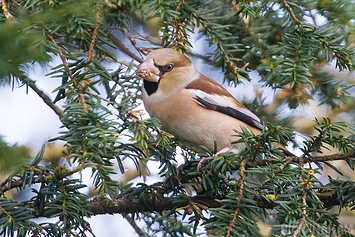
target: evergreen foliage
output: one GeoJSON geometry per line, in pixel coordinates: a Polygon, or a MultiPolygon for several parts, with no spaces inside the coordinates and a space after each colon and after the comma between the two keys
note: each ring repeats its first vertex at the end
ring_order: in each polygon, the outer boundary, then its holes
{"type": "Polygon", "coordinates": [[[284,155],[281,148],[272,146],[274,142],[284,145],[295,142],[295,137],[290,128],[290,117],[277,122],[277,108],[270,113],[264,110],[264,101],[260,96],[248,105],[266,122],[262,133],[257,135],[244,128],[235,134],[235,143],[245,143],[245,148],[241,153],[209,151],[199,154],[160,129],[159,120],[152,118],[144,121],[136,107],[141,101],[140,80],[135,74],[136,67],[153,47],[171,47],[185,54],[201,58],[224,71],[225,80],[234,85],[249,79],[248,72],[255,70],[260,76],[260,84],[285,93],[285,103],[290,108],[298,108],[312,99],[334,111],[346,112],[354,116],[355,100],[352,84],[320,70],[321,65],[332,62],[339,71],[354,69],[354,53],[353,48],[355,11],[353,1],[347,0],[336,1],[324,0],[311,1],[293,0],[270,1],[194,0],[124,0],[120,1],[32,0],[0,0],[0,85],[23,85],[35,91],[61,120],[63,131],[50,141],[65,141],[67,165],[54,167],[43,161],[44,146],[31,163],[25,159],[29,155],[17,146],[10,147],[0,139],[0,164],[3,171],[6,157],[25,160],[0,185],[0,236],[85,236],[92,233],[88,219],[92,215],[120,213],[130,222],[140,236],[195,236],[200,231],[214,236],[261,236],[258,222],[264,222],[271,226],[271,236],[353,236],[330,209],[334,207],[355,209],[355,181],[319,178],[326,166],[341,174],[341,170],[328,161],[343,160],[354,171],[355,147],[355,133],[345,122],[333,121],[328,118],[316,119],[314,127],[300,147],[302,153],[300,157],[284,155]],[[126,185],[114,179],[113,175],[127,171],[124,161],[131,158],[140,174],[147,173],[147,161],[159,162],[159,173],[164,180],[151,185],[143,183],[126,185]],[[53,99],[36,86],[36,79],[28,77],[28,70],[34,62],[46,66],[54,58],[60,58],[60,63],[52,68],[48,76],[62,78],[62,83],[53,89],[58,95],[53,99]],[[193,54],[191,36],[196,29],[215,51],[210,55],[204,56],[193,54]],[[78,176],[85,169],[91,169],[96,196],[92,199],[81,190],[86,186],[78,176]],[[33,195],[29,200],[14,201],[7,192],[12,189],[30,189],[33,195]],[[176,167],[177,146],[181,148],[185,161],[183,165],[176,167]],[[144,231],[134,224],[137,219],[144,221],[149,230],[144,231]],[[117,61],[116,54],[128,56],[127,61],[117,61]],[[319,155],[331,147],[335,153],[330,155],[319,155]],[[47,217],[50,221],[38,221],[38,217],[47,217]],[[129,43],[123,44],[121,38],[127,38],[129,43]],[[57,105],[57,101],[64,101],[64,106],[57,105]],[[109,71],[114,62],[117,69],[109,71]]]}

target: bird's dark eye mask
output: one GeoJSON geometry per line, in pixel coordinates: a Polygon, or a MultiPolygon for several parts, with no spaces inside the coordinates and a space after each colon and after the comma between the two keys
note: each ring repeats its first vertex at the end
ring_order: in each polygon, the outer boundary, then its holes
{"type": "Polygon", "coordinates": [[[155,66],[159,69],[160,73],[160,77],[161,77],[167,72],[169,72],[173,70],[174,66],[173,64],[159,65],[158,66],[155,62],[154,65],[155,66]]]}

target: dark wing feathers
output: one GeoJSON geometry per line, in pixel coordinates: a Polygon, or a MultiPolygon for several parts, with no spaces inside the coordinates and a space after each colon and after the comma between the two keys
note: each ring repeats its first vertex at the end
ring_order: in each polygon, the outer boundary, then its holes
{"type": "Polygon", "coordinates": [[[242,121],[249,125],[258,129],[262,129],[264,127],[263,126],[260,120],[259,121],[244,113],[242,111],[235,108],[230,107],[226,106],[223,106],[216,104],[211,103],[197,96],[194,99],[203,107],[207,109],[216,111],[227,115],[242,121]]]}
{"type": "Polygon", "coordinates": [[[244,122],[249,125],[258,129],[262,129],[263,125],[259,118],[246,108],[239,102],[221,85],[215,81],[204,75],[201,73],[199,78],[193,81],[185,87],[185,89],[192,90],[196,90],[204,92],[206,96],[195,95],[195,99],[202,107],[222,113],[240,120],[244,122]],[[232,107],[227,104],[223,104],[219,101],[214,101],[218,96],[228,98],[235,106],[232,107]]]}

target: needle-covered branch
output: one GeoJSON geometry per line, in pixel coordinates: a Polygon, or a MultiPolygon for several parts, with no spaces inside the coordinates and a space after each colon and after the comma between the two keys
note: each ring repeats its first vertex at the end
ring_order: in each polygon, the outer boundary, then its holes
{"type": "MultiPolygon", "coordinates": [[[[96,197],[88,202],[86,209],[93,215],[116,214],[141,213],[148,212],[156,212],[161,213],[164,211],[173,211],[181,207],[175,202],[177,198],[172,198],[166,197],[155,194],[145,194],[144,197],[136,197],[129,195],[123,195],[115,200],[111,200],[103,197],[96,197]]],[[[344,189],[348,189],[354,186],[354,182],[339,182],[332,180],[336,185],[332,187],[327,186],[325,187],[317,187],[318,191],[317,193],[320,200],[325,208],[332,207],[332,206],[341,205],[344,200],[342,196],[339,196],[339,190],[344,189]]],[[[219,199],[202,195],[198,195],[191,197],[191,202],[203,203],[206,208],[214,208],[221,207],[221,197],[219,199]]],[[[279,205],[283,200],[271,200],[266,198],[262,200],[256,200],[256,207],[260,208],[273,209],[279,205]]],[[[350,192],[355,192],[353,187],[350,192]]]]}
{"type": "Polygon", "coordinates": [[[35,92],[37,93],[37,94],[44,102],[46,104],[59,116],[59,118],[63,117],[64,113],[60,108],[53,103],[51,99],[44,91],[40,89],[36,86],[36,82],[25,76],[24,76],[20,79],[35,92]]]}
{"type": "MultiPolygon", "coordinates": [[[[355,154],[349,153],[345,154],[340,154],[322,155],[310,157],[298,157],[296,156],[286,157],[286,160],[284,164],[287,164],[291,162],[297,163],[300,161],[298,160],[303,160],[304,163],[321,162],[332,161],[342,160],[353,159],[355,160],[355,154]]],[[[247,167],[260,167],[278,163],[280,162],[275,160],[269,159],[264,159],[266,160],[261,160],[253,162],[249,162],[247,163],[247,167]]]]}
{"type": "MultiPolygon", "coordinates": [[[[256,222],[264,220],[271,225],[272,235],[302,236],[348,236],[350,232],[340,224],[337,216],[328,211],[331,207],[354,208],[355,199],[354,182],[331,179],[327,181],[319,180],[319,175],[326,176],[324,167],[328,166],[341,175],[343,170],[337,163],[342,163],[354,169],[355,137],[350,127],[353,116],[355,99],[351,83],[331,74],[321,72],[323,65],[335,63],[335,70],[354,70],[353,18],[354,4],[350,1],[328,1],[326,5],[318,1],[248,1],[192,0],[90,1],[45,1],[41,0],[13,1],[0,0],[0,85],[13,85],[36,64],[51,67],[48,75],[62,80],[48,91],[37,88],[34,82],[22,80],[60,117],[62,128],[58,136],[50,141],[64,141],[67,151],[59,162],[42,161],[40,152],[31,164],[18,165],[17,171],[0,184],[0,236],[79,236],[94,235],[87,221],[91,215],[118,214],[126,216],[139,235],[163,235],[167,233],[188,236],[198,235],[195,231],[206,229],[208,233],[226,236],[256,236],[261,233],[256,222]],[[258,89],[255,101],[242,103],[267,124],[259,135],[245,129],[235,134],[235,145],[242,149],[223,153],[213,150],[197,154],[185,144],[160,130],[161,125],[157,119],[141,120],[142,80],[135,75],[136,67],[150,50],[158,47],[172,47],[193,57],[193,61],[201,59],[223,71],[225,81],[238,83],[243,78],[248,79],[248,72],[257,72],[259,88],[271,87],[275,93],[274,97],[258,89]],[[299,158],[291,155],[282,148],[296,140],[291,130],[277,125],[292,127],[292,117],[283,118],[281,106],[296,108],[313,103],[326,106],[330,118],[348,118],[347,124],[325,118],[304,130],[309,134],[299,146],[302,154],[299,158]],[[127,160],[134,164],[140,174],[145,173],[153,162],[158,163],[158,171],[163,181],[155,184],[123,184],[116,178],[131,169],[127,160]],[[86,196],[81,175],[91,171],[92,187],[98,193],[93,197],[86,196]],[[10,198],[12,188],[26,193],[23,197],[32,197],[22,202],[10,198]],[[183,165],[177,166],[179,150],[183,153],[183,165]],[[47,95],[53,91],[58,93],[53,103],[47,95]],[[321,154],[330,147],[337,150],[331,155],[321,154]],[[144,221],[145,226],[136,226],[135,221],[139,218],[144,221]],[[118,34],[128,37],[129,41],[117,39],[118,34]],[[43,216],[49,219],[48,223],[35,219],[43,216]],[[308,15],[314,18],[313,24],[307,24],[308,15]],[[349,112],[346,116],[337,116],[341,111],[349,112]],[[276,98],[272,104],[267,104],[270,98],[276,98]],[[315,17],[326,20],[319,23],[315,17]],[[336,160],[345,162],[330,163],[336,160]]],[[[202,73],[207,74],[208,65],[203,65],[202,73]]],[[[2,159],[0,146],[0,168],[2,159]]]]}

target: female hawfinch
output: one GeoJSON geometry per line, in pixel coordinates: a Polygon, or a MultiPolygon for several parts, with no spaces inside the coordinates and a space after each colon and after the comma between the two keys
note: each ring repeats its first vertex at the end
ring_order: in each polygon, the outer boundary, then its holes
{"type": "Polygon", "coordinates": [[[172,134],[180,139],[188,141],[197,148],[202,145],[213,151],[214,141],[216,141],[218,150],[227,147],[240,150],[244,147],[242,144],[230,145],[237,138],[231,136],[236,134],[233,129],[240,131],[242,126],[252,130],[255,134],[259,134],[263,126],[259,118],[240,103],[224,88],[218,83],[197,71],[189,58],[178,52],[169,48],[163,48],[152,51],[148,54],[145,61],[140,65],[137,71],[137,75],[143,78],[143,84],[142,93],[144,105],[151,117],[158,118],[161,122],[162,130],[172,134]]]}

